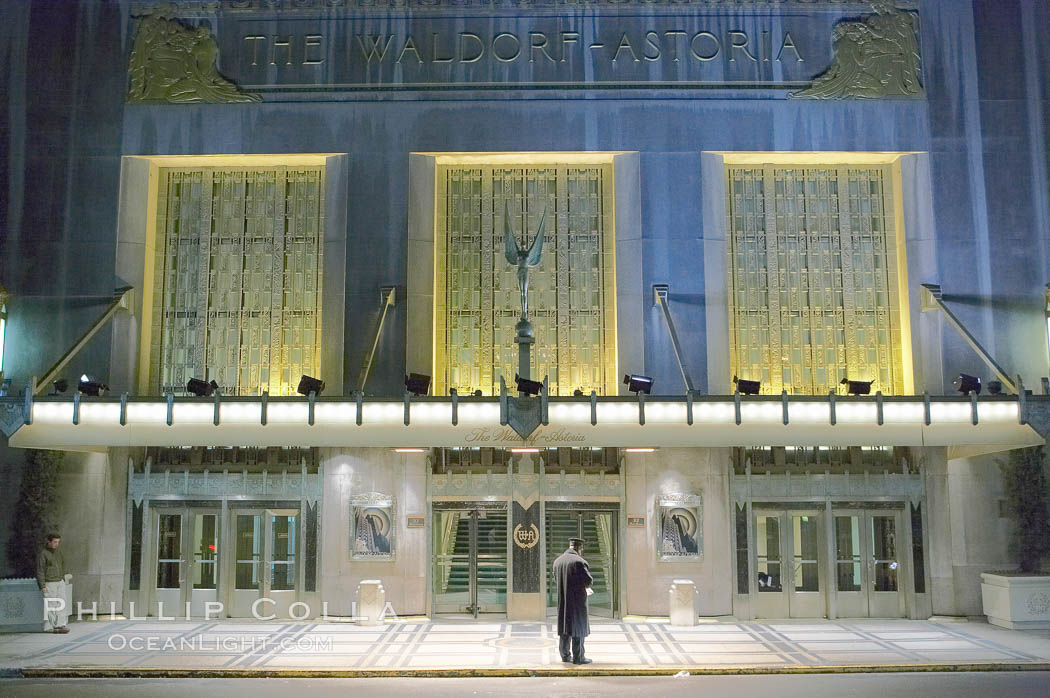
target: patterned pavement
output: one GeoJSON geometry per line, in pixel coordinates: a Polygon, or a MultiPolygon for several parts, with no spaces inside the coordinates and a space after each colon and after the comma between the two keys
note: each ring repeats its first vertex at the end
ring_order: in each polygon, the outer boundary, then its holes
{"type": "MultiPolygon", "coordinates": [[[[419,618],[370,627],[334,622],[161,622],[142,620],[73,623],[67,636],[36,634],[0,635],[0,669],[65,668],[177,669],[406,671],[434,669],[572,669],[559,660],[556,634],[550,624],[527,622],[456,622],[419,618]]],[[[775,669],[846,665],[1003,664],[1038,664],[1050,661],[1050,634],[1009,631],[982,623],[894,620],[711,622],[692,627],[672,627],[663,619],[642,619],[635,622],[594,622],[585,647],[594,669],[747,668],[775,669]]]]}

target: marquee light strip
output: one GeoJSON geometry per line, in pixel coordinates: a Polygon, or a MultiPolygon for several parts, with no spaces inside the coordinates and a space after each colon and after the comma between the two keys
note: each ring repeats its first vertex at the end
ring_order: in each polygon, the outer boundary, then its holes
{"type": "MultiPolygon", "coordinates": [[[[924,398],[883,400],[880,421],[878,399],[846,401],[840,397],[834,403],[826,399],[789,400],[785,405],[778,396],[774,399],[748,398],[740,400],[739,423],[743,425],[813,425],[838,424],[861,425],[923,424],[926,420],[926,404],[924,398]]],[[[1018,399],[968,401],[933,398],[929,400],[929,424],[1017,424],[1021,415],[1018,399]]],[[[265,425],[309,427],[309,406],[307,400],[276,401],[270,398],[265,407],[265,425]]],[[[81,399],[77,424],[82,427],[120,425],[120,399],[81,399]]],[[[736,425],[736,400],[728,398],[692,402],[692,425],[736,425]]],[[[171,425],[213,425],[215,404],[192,398],[175,398],[171,406],[171,425]]],[[[314,425],[357,427],[358,405],[354,401],[318,400],[315,405],[314,425]]],[[[644,424],[650,425],[688,425],[687,401],[645,400],[644,424]]],[[[403,401],[362,401],[360,426],[404,425],[403,401]]],[[[639,424],[639,402],[628,398],[598,402],[596,414],[598,425],[639,424]]],[[[167,400],[127,402],[126,426],[156,426],[168,423],[168,404],[167,400]]],[[[452,401],[413,402],[409,409],[409,425],[452,426],[452,401]]],[[[591,410],[589,402],[561,402],[551,399],[548,418],[552,425],[571,427],[591,426],[591,410]]],[[[263,424],[262,400],[223,401],[219,406],[219,424],[263,424]]],[[[32,424],[59,425],[74,423],[74,404],[72,400],[36,400],[32,406],[32,424]]],[[[460,401],[458,407],[458,426],[491,426],[500,422],[499,401],[469,402],[460,401]]]]}

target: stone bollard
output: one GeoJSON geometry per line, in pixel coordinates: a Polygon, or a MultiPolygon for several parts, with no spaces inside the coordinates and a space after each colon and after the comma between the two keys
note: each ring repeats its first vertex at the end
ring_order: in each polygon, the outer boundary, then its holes
{"type": "Polygon", "coordinates": [[[697,622],[696,593],[695,583],[691,580],[685,579],[675,579],[669,591],[670,601],[670,621],[673,626],[695,626],[697,622]]]}
{"type": "Polygon", "coordinates": [[[362,580],[358,587],[358,600],[356,614],[359,625],[372,626],[380,624],[385,606],[385,592],[380,580],[362,580]]]}

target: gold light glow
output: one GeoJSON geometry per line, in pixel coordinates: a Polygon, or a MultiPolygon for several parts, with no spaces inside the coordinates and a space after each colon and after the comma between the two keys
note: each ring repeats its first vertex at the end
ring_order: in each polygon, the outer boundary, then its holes
{"type": "MultiPolygon", "coordinates": [[[[815,323],[801,334],[825,337],[820,342],[799,338],[795,325],[776,326],[765,339],[750,338],[746,351],[738,355],[739,334],[750,333],[749,325],[734,327],[734,303],[760,297],[769,290],[763,278],[767,268],[756,278],[755,269],[740,262],[748,250],[727,244],[730,266],[730,333],[732,372],[747,378],[762,379],[764,392],[779,393],[781,383],[790,374],[792,384],[783,386],[793,392],[807,392],[806,380],[808,365],[789,350],[826,350],[842,343],[845,347],[847,372],[862,370],[860,381],[878,377],[867,372],[888,371],[889,380],[878,382],[883,394],[914,394],[914,387],[901,161],[906,152],[721,152],[727,179],[727,200],[734,201],[733,179],[737,174],[766,184],[764,191],[765,217],[775,213],[777,220],[793,221],[799,236],[826,236],[834,242],[841,235],[843,250],[851,250],[862,236],[882,235],[885,246],[880,258],[888,276],[885,290],[878,291],[875,285],[857,288],[879,299],[877,310],[888,318],[887,325],[839,327],[847,338],[844,342],[827,340],[829,328],[815,323]],[[848,218],[853,200],[862,196],[848,189],[853,170],[878,170],[882,205],[877,215],[884,227],[851,229],[854,223],[848,218]],[[789,206],[803,195],[780,190],[781,179],[792,180],[791,171],[831,171],[830,175],[814,173],[814,181],[821,177],[830,182],[827,195],[819,190],[815,196],[828,198],[837,206],[822,215],[831,222],[822,222],[820,215],[801,214],[789,206]],[[879,344],[879,360],[866,358],[867,348],[874,345],[870,335],[883,332],[887,335],[879,344]],[[767,361],[743,360],[757,349],[760,356],[772,357],[777,348],[783,351],[767,361]],[[850,340],[850,333],[865,331],[864,341],[850,340]],[[791,337],[790,345],[781,346],[781,337],[791,337]],[[840,214],[845,221],[840,233],[837,220],[840,214]],[[888,352],[888,362],[881,359],[883,350],[888,352]]],[[[802,294],[802,287],[791,284],[791,270],[774,269],[784,286],[776,290],[793,300],[802,294]]],[[[860,312],[858,296],[847,294],[845,301],[837,301],[846,317],[860,312]]],[[[814,313],[829,315],[827,298],[835,296],[830,289],[821,296],[819,287],[814,313]]],[[[838,354],[832,359],[822,357],[813,365],[838,366],[844,360],[838,354]]],[[[780,264],[788,264],[789,251],[782,250],[780,264]]],[[[796,175],[793,181],[808,182],[810,175],[796,175]]],[[[732,227],[738,225],[731,211],[726,211],[732,227]]],[[[761,232],[781,235],[778,222],[776,230],[761,232]]],[[[829,383],[831,375],[818,379],[829,383]]],[[[759,206],[763,203],[763,194],[758,195],[759,206]]],[[[727,229],[727,240],[735,236],[727,229]]],[[[741,211],[748,211],[744,201],[741,211]]]]}
{"type": "MultiPolygon", "coordinates": [[[[480,170],[493,179],[495,170],[550,170],[543,175],[559,182],[555,190],[569,189],[565,184],[567,168],[597,168],[601,170],[598,211],[601,221],[601,316],[599,350],[588,364],[578,366],[562,360],[548,367],[553,395],[568,395],[582,383],[587,390],[594,388],[602,395],[616,395],[618,390],[615,234],[615,157],[625,153],[618,151],[574,152],[420,153],[434,158],[435,170],[434,265],[432,345],[432,371],[435,394],[444,394],[453,386],[463,393],[467,385],[479,386],[484,394],[496,394],[501,362],[506,376],[507,366],[515,362],[516,348],[506,353],[502,342],[493,337],[490,351],[494,356],[482,363],[461,356],[449,342],[451,303],[446,297],[455,295],[449,276],[469,276],[464,269],[451,270],[450,264],[458,258],[449,248],[449,219],[444,213],[451,195],[446,181],[450,171],[463,169],[480,170]],[[460,375],[469,370],[480,375],[460,375]]],[[[537,336],[554,337],[552,346],[566,351],[569,344],[567,327],[534,315],[531,320],[537,324],[537,336]]],[[[491,228],[492,220],[483,214],[479,231],[488,236],[502,235],[491,228]]],[[[538,309],[543,303],[534,285],[529,304],[538,309]]],[[[557,255],[558,245],[549,245],[544,252],[545,259],[557,255]]],[[[538,348],[533,355],[537,370],[544,373],[538,348]]],[[[486,299],[488,304],[500,308],[504,300],[500,297],[486,299]]],[[[498,266],[485,272],[497,277],[505,271],[498,266]]]]}

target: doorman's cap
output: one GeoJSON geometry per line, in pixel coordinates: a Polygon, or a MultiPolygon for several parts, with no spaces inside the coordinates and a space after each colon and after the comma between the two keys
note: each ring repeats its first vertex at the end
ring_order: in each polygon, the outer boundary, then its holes
{"type": "Polygon", "coordinates": [[[569,539],[570,546],[577,543],[583,545],[586,541],[583,539],[574,537],[569,539]]]}

